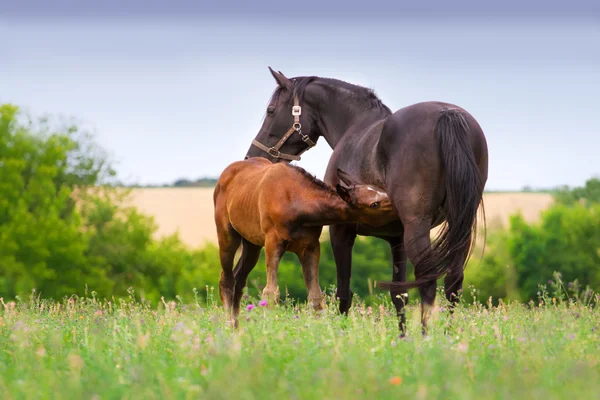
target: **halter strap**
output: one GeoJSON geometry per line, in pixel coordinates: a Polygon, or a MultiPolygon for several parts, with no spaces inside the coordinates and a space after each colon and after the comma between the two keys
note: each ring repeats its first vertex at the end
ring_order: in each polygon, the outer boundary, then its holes
{"type": "Polygon", "coordinates": [[[294,118],[294,122],[292,126],[281,138],[274,146],[270,147],[266,146],[255,139],[253,140],[252,144],[272,156],[272,157],[292,161],[298,161],[302,158],[299,156],[317,144],[301,132],[301,125],[300,121],[301,109],[297,96],[294,96],[294,105],[292,108],[292,114],[294,118]],[[306,143],[308,147],[303,150],[297,155],[283,153],[279,151],[281,147],[295,131],[302,137],[302,141],[306,143]]]}

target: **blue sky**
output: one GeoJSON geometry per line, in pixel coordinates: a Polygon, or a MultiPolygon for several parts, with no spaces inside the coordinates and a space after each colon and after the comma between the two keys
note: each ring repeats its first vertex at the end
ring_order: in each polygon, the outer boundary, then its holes
{"type": "MultiPolygon", "coordinates": [[[[585,9],[585,2],[574,2],[581,8],[561,11],[556,2],[547,2],[543,13],[534,8],[518,11],[486,10],[463,14],[448,6],[433,14],[414,5],[403,14],[399,8],[362,14],[356,2],[348,2],[344,13],[333,13],[325,5],[320,16],[309,18],[306,1],[296,13],[284,8],[297,3],[283,2],[226,9],[227,4],[201,10],[188,3],[188,9],[160,9],[160,3],[147,2],[145,8],[123,6],[120,14],[106,1],[107,10],[77,8],[72,1],[58,0],[53,8],[32,13],[25,5],[44,3],[31,1],[7,7],[0,17],[0,37],[4,38],[0,58],[0,102],[13,102],[36,116],[48,113],[76,117],[95,133],[98,142],[112,154],[124,182],[163,183],[182,177],[216,176],[231,162],[242,158],[261,124],[267,102],[275,84],[266,66],[283,71],[287,76],[314,75],[337,78],[373,88],[392,110],[420,101],[435,100],[453,102],[469,110],[481,124],[487,137],[490,155],[489,189],[518,189],[526,185],[545,188],[562,184],[579,185],[600,172],[600,19],[594,8],[585,9]]],[[[304,154],[300,165],[322,178],[331,151],[323,140],[316,148],[304,154]]]]}

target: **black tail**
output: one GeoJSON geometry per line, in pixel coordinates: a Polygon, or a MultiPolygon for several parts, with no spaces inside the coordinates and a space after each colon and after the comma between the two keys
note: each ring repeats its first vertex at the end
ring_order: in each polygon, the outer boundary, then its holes
{"type": "MultiPolygon", "coordinates": [[[[421,284],[441,277],[450,269],[465,267],[475,243],[477,228],[477,214],[479,205],[483,203],[483,185],[471,146],[468,139],[469,125],[461,111],[456,109],[442,110],[435,127],[435,134],[439,144],[439,151],[445,178],[445,184],[446,197],[443,206],[446,220],[439,233],[433,242],[430,250],[421,255],[415,268],[417,279],[412,282],[378,282],[377,287],[384,289],[407,289],[417,287],[421,284]]],[[[483,214],[485,220],[485,210],[483,214]]]]}

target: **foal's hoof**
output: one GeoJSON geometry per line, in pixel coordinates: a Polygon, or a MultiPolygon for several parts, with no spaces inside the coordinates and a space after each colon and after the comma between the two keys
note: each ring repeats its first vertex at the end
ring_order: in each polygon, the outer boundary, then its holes
{"type": "Polygon", "coordinates": [[[231,318],[227,320],[227,325],[233,328],[234,329],[238,329],[239,327],[239,321],[236,319],[231,318]]]}

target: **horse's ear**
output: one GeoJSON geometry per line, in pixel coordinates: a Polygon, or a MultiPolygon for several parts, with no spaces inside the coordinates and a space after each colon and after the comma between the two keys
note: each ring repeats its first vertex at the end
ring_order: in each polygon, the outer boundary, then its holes
{"type": "Polygon", "coordinates": [[[339,184],[336,185],[336,190],[338,194],[342,199],[343,200],[348,203],[351,203],[350,189],[349,189],[339,184]]]}
{"type": "Polygon", "coordinates": [[[293,86],[293,82],[279,71],[279,72],[274,71],[270,66],[268,67],[271,73],[278,84],[280,86],[287,89],[291,89],[293,86]]]}
{"type": "Polygon", "coordinates": [[[338,168],[337,171],[337,175],[340,180],[347,186],[350,187],[356,184],[355,180],[347,173],[344,171],[338,168]]]}

